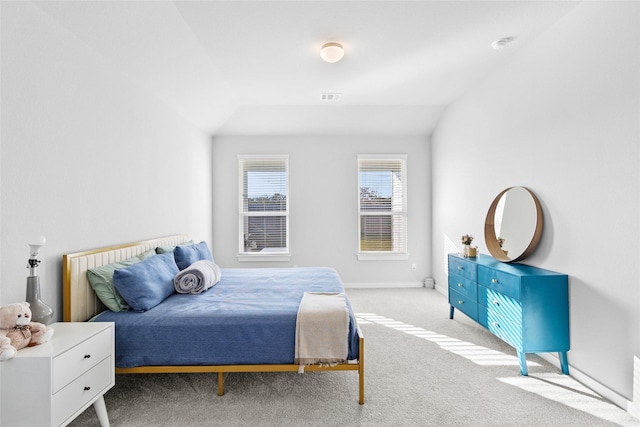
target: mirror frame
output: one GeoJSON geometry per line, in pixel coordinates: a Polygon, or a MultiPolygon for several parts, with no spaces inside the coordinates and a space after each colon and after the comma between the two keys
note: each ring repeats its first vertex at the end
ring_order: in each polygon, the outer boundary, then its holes
{"type": "Polygon", "coordinates": [[[505,193],[514,188],[519,188],[514,186],[506,189],[499,193],[493,201],[486,215],[484,230],[485,243],[490,254],[497,260],[503,262],[515,262],[523,260],[530,255],[535,249],[541,237],[543,226],[543,215],[541,206],[535,194],[525,187],[519,187],[527,191],[532,198],[534,202],[536,210],[536,222],[534,234],[526,249],[520,254],[513,258],[508,257],[502,250],[499,244],[495,231],[495,213],[499,202],[505,193]]]}

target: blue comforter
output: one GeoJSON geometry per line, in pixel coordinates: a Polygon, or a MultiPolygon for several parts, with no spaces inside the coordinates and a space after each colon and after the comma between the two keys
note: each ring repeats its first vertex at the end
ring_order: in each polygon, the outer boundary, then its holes
{"type": "MultiPolygon", "coordinates": [[[[284,268],[222,269],[220,283],[198,295],[174,293],[159,305],[143,313],[129,311],[119,312],[106,311],[95,317],[92,321],[107,321],[116,323],[116,366],[123,368],[154,365],[227,365],[250,364],[294,364],[296,318],[299,304],[305,292],[344,292],[344,288],[338,273],[333,268],[284,268]]],[[[350,304],[346,301],[350,316],[349,341],[349,359],[358,359],[358,339],[354,317],[350,304]]]]}

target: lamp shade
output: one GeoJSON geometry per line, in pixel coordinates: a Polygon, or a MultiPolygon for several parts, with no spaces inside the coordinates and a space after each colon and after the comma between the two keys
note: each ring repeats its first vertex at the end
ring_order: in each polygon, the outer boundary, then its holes
{"type": "Polygon", "coordinates": [[[320,53],[321,58],[325,61],[329,63],[335,63],[341,60],[344,55],[344,51],[343,47],[340,43],[334,42],[329,42],[324,44],[321,48],[320,53]]]}

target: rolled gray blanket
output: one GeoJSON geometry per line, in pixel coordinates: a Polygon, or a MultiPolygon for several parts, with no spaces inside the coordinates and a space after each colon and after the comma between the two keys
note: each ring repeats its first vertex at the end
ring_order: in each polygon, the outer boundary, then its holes
{"type": "Polygon", "coordinates": [[[173,281],[175,289],[179,293],[199,294],[213,286],[220,280],[221,274],[221,269],[213,261],[207,260],[201,260],[193,263],[188,267],[181,271],[175,276],[173,281]]]}

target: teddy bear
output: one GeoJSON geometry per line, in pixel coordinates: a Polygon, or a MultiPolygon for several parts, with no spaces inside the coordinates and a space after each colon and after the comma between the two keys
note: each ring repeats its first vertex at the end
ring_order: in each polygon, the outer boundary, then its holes
{"type": "Polygon", "coordinates": [[[39,322],[31,322],[31,315],[32,315],[29,302],[21,302],[0,307],[0,361],[11,359],[16,355],[17,351],[28,346],[33,346],[44,343],[49,341],[53,334],[53,329],[39,322]]]}

